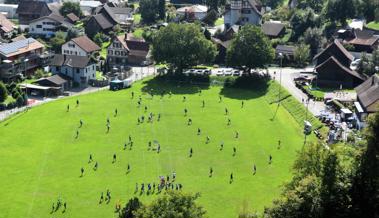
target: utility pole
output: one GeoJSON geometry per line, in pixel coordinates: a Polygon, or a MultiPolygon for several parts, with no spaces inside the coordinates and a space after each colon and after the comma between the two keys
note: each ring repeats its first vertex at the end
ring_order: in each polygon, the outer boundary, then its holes
{"type": "Polygon", "coordinates": [[[280,61],[280,70],[279,75],[280,73],[279,78],[279,84],[280,82],[278,97],[278,107],[280,104],[281,99],[281,95],[282,79],[282,66],[283,54],[281,53],[278,54],[280,61]]]}

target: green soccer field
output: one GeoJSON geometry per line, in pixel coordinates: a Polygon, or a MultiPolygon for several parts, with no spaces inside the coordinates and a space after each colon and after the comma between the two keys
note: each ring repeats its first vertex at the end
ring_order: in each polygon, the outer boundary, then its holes
{"type": "Polygon", "coordinates": [[[137,196],[146,204],[161,194],[154,193],[146,194],[135,193],[135,184],[159,183],[159,176],[166,176],[176,172],[176,184],[183,184],[182,192],[201,193],[198,203],[205,207],[208,217],[237,217],[243,205],[247,203],[250,209],[261,212],[265,206],[269,206],[274,198],[279,196],[282,184],[291,178],[291,168],[297,152],[303,145],[302,128],[282,106],[277,110],[276,104],[269,104],[265,93],[217,87],[206,87],[199,95],[197,86],[186,87],[161,83],[152,84],[150,80],[134,84],[132,88],[116,92],[106,91],[59,100],[34,108],[0,123],[0,185],[2,189],[0,197],[0,218],[86,217],[97,218],[116,217],[115,206],[118,201],[123,205],[133,196],[137,196]],[[52,205],[59,197],[68,204],[65,214],[60,210],[50,214],[52,205]],[[98,204],[101,192],[105,193],[108,188],[111,192],[112,198],[109,204],[98,204]],[[172,95],[152,96],[142,91],[162,92],[161,90],[172,90],[172,95]],[[155,149],[155,143],[149,151],[148,141],[157,141],[162,148],[159,154],[155,149]],[[134,147],[124,150],[124,145],[131,135],[134,147]],[[154,114],[153,123],[146,123],[150,111],[154,114]],[[138,125],[137,118],[145,115],[145,122],[138,125]],[[109,116],[111,130],[107,133],[106,123],[109,116]],[[141,108],[136,104],[140,95],[142,99],[141,108]],[[254,163],[258,169],[254,176],[252,170],[254,163]],[[84,167],[84,177],[79,176],[81,167],[84,167]],[[98,162],[98,170],[93,170],[94,162],[98,162]],[[209,168],[213,167],[213,176],[209,177],[209,168]],[[88,164],[90,153],[95,161],[88,164]],[[78,129],[80,118],[85,124],[78,129]],[[193,148],[193,156],[189,157],[189,149],[193,148]],[[230,173],[233,173],[234,181],[230,183],[230,173]],[[116,163],[112,163],[114,153],[117,157],[116,163]],[[186,125],[189,118],[193,121],[192,125],[186,125]],[[227,118],[231,118],[231,126],[227,125],[227,118]],[[75,106],[77,98],[80,102],[79,108],[75,106]],[[114,109],[118,109],[118,116],[114,116],[114,109]],[[210,136],[210,142],[206,144],[206,136],[210,136]],[[220,143],[224,142],[224,149],[220,150],[220,143]],[[269,164],[269,155],[272,155],[272,164],[269,164]],[[160,112],[162,118],[157,122],[157,117],[160,112]],[[197,128],[201,128],[201,134],[197,135],[197,128]],[[235,138],[235,131],[239,131],[239,137],[235,138]],[[66,113],[66,108],[69,103],[70,111],[66,113]],[[229,110],[229,115],[225,115],[225,108],[229,110]],[[184,116],[185,107],[188,111],[188,115],[184,116]],[[127,173],[128,163],[132,169],[127,173]],[[245,107],[240,108],[242,99],[245,107]],[[278,140],[282,141],[278,150],[278,140]],[[80,135],[75,138],[77,129],[80,135]],[[132,90],[136,95],[131,98],[132,90]],[[221,93],[222,102],[218,102],[221,93]],[[237,148],[233,156],[233,147],[237,148]],[[204,99],[205,107],[201,107],[204,99]],[[185,103],[182,96],[186,96],[185,103]]]}

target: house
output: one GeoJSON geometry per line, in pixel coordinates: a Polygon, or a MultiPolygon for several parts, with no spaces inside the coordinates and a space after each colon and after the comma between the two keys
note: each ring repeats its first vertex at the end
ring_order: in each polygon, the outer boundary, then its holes
{"type": "Polygon", "coordinates": [[[80,20],[80,18],[73,13],[70,13],[66,15],[66,18],[68,21],[69,22],[72,24],[74,24],[80,20]]]}
{"type": "Polygon", "coordinates": [[[110,21],[102,14],[99,14],[91,16],[85,26],[85,33],[89,36],[91,37],[95,35],[99,32],[107,33],[113,29],[114,24],[110,21]]]}
{"type": "Polygon", "coordinates": [[[351,63],[354,59],[354,56],[346,50],[340,42],[336,39],[329,46],[314,57],[316,65],[315,70],[317,74],[317,85],[320,86],[336,87],[353,88],[362,83],[366,78],[362,75],[351,69],[350,68],[351,63]]]}
{"type": "Polygon", "coordinates": [[[0,13],[6,16],[7,18],[12,19],[17,17],[16,15],[16,11],[18,7],[18,5],[16,4],[0,4],[0,13]]]}
{"type": "Polygon", "coordinates": [[[81,10],[82,10],[84,16],[88,16],[92,15],[95,9],[103,5],[102,4],[100,1],[94,1],[90,0],[88,1],[81,1],[79,2],[81,10]]]}
{"type": "Polygon", "coordinates": [[[21,0],[19,4],[16,12],[18,15],[20,25],[28,25],[30,21],[40,18],[40,17],[49,16],[53,11],[54,10],[50,9],[47,3],[42,1],[35,1],[21,0]]]}
{"type": "Polygon", "coordinates": [[[277,45],[275,49],[276,58],[277,56],[278,58],[280,53],[284,56],[284,60],[287,61],[289,61],[294,60],[295,46],[283,45],[277,45]]]}
{"type": "Polygon", "coordinates": [[[374,35],[374,33],[373,31],[365,30],[360,30],[358,29],[354,31],[355,35],[355,38],[347,42],[349,44],[353,46],[354,46],[354,51],[357,52],[364,52],[371,53],[375,50],[379,48],[379,36],[374,35]]]}
{"type": "Polygon", "coordinates": [[[266,21],[262,26],[262,30],[264,34],[270,38],[278,38],[282,37],[285,33],[286,29],[284,24],[279,21],[266,21]]]}
{"type": "Polygon", "coordinates": [[[51,88],[47,91],[49,91],[48,95],[54,95],[54,96],[63,94],[64,91],[69,90],[72,86],[72,82],[69,77],[66,76],[62,74],[57,74],[44,78],[39,79],[32,83],[43,87],[47,87],[51,88]]]}
{"type": "Polygon", "coordinates": [[[129,64],[133,65],[138,64],[136,65],[144,64],[150,61],[149,58],[149,44],[142,39],[133,38],[130,34],[126,34],[119,36],[115,37],[110,45],[107,50],[107,61],[110,66],[118,66],[123,67],[129,64]]]}
{"type": "Polygon", "coordinates": [[[323,63],[332,56],[336,58],[342,65],[346,67],[350,67],[351,62],[355,59],[354,58],[344,47],[338,40],[334,40],[329,46],[314,57],[314,58],[316,65],[323,63]]]}
{"type": "Polygon", "coordinates": [[[62,54],[68,55],[85,56],[89,57],[89,56],[95,52],[102,50],[99,46],[86,36],[82,36],[74,38],[62,45],[62,54]]]}
{"type": "Polygon", "coordinates": [[[198,5],[194,5],[178,8],[177,10],[177,14],[180,16],[184,17],[189,15],[190,14],[194,15],[193,16],[193,19],[200,20],[202,20],[207,15],[208,7],[204,5],[200,5],[196,4],[198,5]]]}
{"type": "Polygon", "coordinates": [[[225,6],[224,23],[229,27],[235,24],[240,25],[249,24],[256,25],[260,25],[261,23],[262,16],[263,12],[262,9],[262,5],[255,0],[231,0],[230,3],[225,6]]]}
{"type": "Polygon", "coordinates": [[[96,15],[91,16],[88,21],[85,27],[85,31],[87,35],[92,36],[99,32],[103,32],[106,33],[110,31],[116,25],[120,25],[121,28],[126,29],[133,24],[133,18],[132,9],[130,8],[115,7],[111,7],[106,4],[103,7],[96,9],[96,15]]]}
{"type": "Polygon", "coordinates": [[[53,58],[50,63],[50,69],[53,74],[57,74],[62,75],[69,77],[72,81],[81,87],[87,87],[89,81],[96,78],[96,63],[92,61],[89,57],[85,56],[81,56],[67,55],[56,54],[53,58]]]}
{"type": "Polygon", "coordinates": [[[363,108],[366,113],[374,113],[379,111],[379,77],[376,73],[368,79],[363,83],[357,87],[355,89],[357,93],[357,99],[363,108]]]}
{"type": "Polygon", "coordinates": [[[201,4],[204,2],[201,0],[170,0],[170,4],[171,3],[174,5],[181,5],[188,4],[186,5],[190,4],[192,5],[197,4],[201,4]]]}
{"type": "Polygon", "coordinates": [[[22,73],[25,75],[30,75],[34,73],[35,69],[41,66],[41,60],[43,53],[44,49],[44,45],[32,38],[28,38],[26,39],[22,39],[18,41],[9,43],[1,44],[0,47],[0,62],[1,60],[0,69],[0,78],[4,79],[9,80],[18,76],[22,73]]]}
{"type": "Polygon", "coordinates": [[[12,37],[13,33],[15,33],[17,28],[15,24],[9,20],[2,14],[0,12],[0,36],[3,38],[8,38],[8,39],[12,37]]]}
{"type": "Polygon", "coordinates": [[[41,36],[47,38],[53,37],[57,31],[63,31],[65,32],[72,27],[73,27],[73,24],[71,23],[66,19],[62,16],[53,13],[48,16],[41,17],[37,19],[33,20],[29,22],[29,34],[36,36],[41,36]]]}
{"type": "Polygon", "coordinates": [[[350,68],[343,65],[333,56],[331,56],[324,62],[316,66],[315,70],[317,74],[317,85],[319,86],[341,88],[353,88],[359,85],[367,79],[362,75],[357,72],[350,69],[350,68]]]}

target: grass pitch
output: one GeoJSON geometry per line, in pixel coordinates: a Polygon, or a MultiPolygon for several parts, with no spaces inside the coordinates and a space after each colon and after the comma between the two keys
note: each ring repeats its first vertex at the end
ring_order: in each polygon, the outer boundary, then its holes
{"type": "Polygon", "coordinates": [[[200,96],[197,87],[173,85],[162,83],[150,84],[151,80],[134,84],[133,88],[116,92],[106,91],[71,98],[67,98],[36,107],[22,114],[17,115],[0,124],[0,161],[1,165],[0,182],[2,189],[0,197],[0,218],[35,217],[90,217],[94,218],[115,217],[115,203],[120,202],[123,206],[127,200],[136,195],[146,204],[158,196],[156,192],[151,195],[135,193],[135,184],[159,182],[158,176],[166,176],[176,172],[177,178],[175,183],[181,183],[185,192],[200,192],[201,196],[197,202],[206,208],[209,217],[237,217],[242,205],[247,205],[251,210],[262,211],[264,206],[270,205],[273,199],[279,195],[282,184],[291,178],[291,167],[297,151],[302,147],[302,128],[282,106],[277,110],[276,104],[270,104],[263,92],[258,92],[217,87],[205,87],[200,96]],[[60,197],[68,204],[65,214],[60,210],[51,214],[51,206],[60,197]],[[101,192],[105,193],[108,188],[113,197],[109,204],[98,204],[101,192]],[[137,118],[143,115],[147,118],[150,112],[155,113],[154,122],[137,125],[137,118]],[[169,90],[173,93],[171,97],[167,94],[162,98],[156,94],[153,98],[143,91],[150,90],[158,93],[162,90],[169,90]],[[148,141],[158,141],[162,147],[160,153],[148,149],[148,141]],[[122,149],[130,134],[134,143],[132,149],[122,149]],[[90,153],[99,166],[97,171],[92,170],[94,162],[88,163],[90,153]],[[110,132],[106,133],[107,116],[110,120],[110,132]],[[140,94],[142,99],[142,106],[138,108],[137,103],[140,94]],[[255,176],[252,171],[253,163],[258,168],[255,176]],[[117,162],[112,164],[113,154],[117,155],[117,162]],[[269,154],[273,157],[272,165],[268,164],[269,154]],[[84,176],[80,177],[81,166],[85,169],[84,176]],[[229,183],[230,173],[234,175],[233,183],[229,183]],[[205,144],[206,136],[210,136],[210,144],[205,144]],[[213,177],[209,177],[209,168],[213,168],[213,177]],[[193,125],[187,126],[188,118],[192,119],[193,125]],[[84,123],[83,127],[78,128],[80,118],[84,123]],[[193,148],[193,157],[189,157],[189,149],[193,148]],[[188,116],[184,116],[184,108],[188,108],[188,116]],[[161,121],[157,121],[157,113],[161,113],[161,121]],[[227,118],[231,118],[231,126],[227,125],[227,118]],[[239,139],[235,138],[235,131],[239,131],[239,139]],[[281,140],[281,149],[277,148],[278,140],[281,140]],[[220,143],[224,141],[224,149],[220,150],[220,143]],[[80,102],[79,108],[75,106],[77,98],[80,102]],[[66,107],[70,103],[70,111],[66,113],[66,107]],[[114,118],[114,112],[117,107],[118,116],[114,118]],[[197,135],[197,128],[201,129],[201,136],[197,135]],[[130,98],[132,90],[135,94],[134,99],[130,98]],[[74,138],[79,128],[79,138],[74,138]],[[233,157],[233,147],[238,149],[233,157]],[[127,164],[132,170],[127,174],[127,164]],[[244,100],[244,108],[241,108],[241,100],[244,100]],[[229,115],[225,115],[225,108],[229,110],[229,115]],[[203,99],[206,107],[201,108],[203,99]],[[219,102],[220,93],[223,101],[219,102]]]}

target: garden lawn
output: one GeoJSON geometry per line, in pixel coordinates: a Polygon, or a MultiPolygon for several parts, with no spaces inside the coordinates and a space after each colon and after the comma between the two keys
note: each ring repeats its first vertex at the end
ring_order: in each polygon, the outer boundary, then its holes
{"type": "Polygon", "coordinates": [[[375,22],[373,21],[369,23],[368,22],[367,27],[374,29],[379,30],[379,22],[375,22]]]}
{"type": "Polygon", "coordinates": [[[117,201],[124,205],[127,200],[135,196],[147,203],[159,196],[156,191],[149,195],[134,192],[136,183],[158,183],[158,177],[176,172],[177,178],[175,183],[182,183],[184,192],[201,193],[198,203],[205,207],[209,217],[237,217],[243,205],[247,203],[250,210],[262,212],[264,207],[270,205],[273,199],[279,196],[283,183],[291,180],[291,168],[297,152],[303,145],[302,128],[285,108],[271,102],[276,92],[277,85],[268,87],[267,93],[217,87],[204,87],[200,96],[197,91],[199,87],[172,85],[151,80],[135,83],[132,88],[115,92],[103,91],[91,94],[66,98],[38,106],[0,123],[0,157],[1,163],[0,184],[2,191],[0,198],[0,218],[27,218],[55,217],[96,218],[117,217],[114,211],[117,201]],[[50,215],[52,205],[60,197],[67,205],[67,211],[62,214],[62,209],[50,215]],[[112,198],[109,204],[99,204],[100,194],[108,189],[111,191],[112,198]],[[144,115],[146,119],[150,112],[155,113],[154,122],[137,125],[137,117],[144,115]],[[148,149],[148,141],[158,140],[161,146],[161,154],[148,149]],[[159,93],[164,89],[172,92],[172,96],[166,95],[162,98],[158,95],[152,97],[141,90],[159,93]],[[130,134],[134,143],[132,149],[122,149],[130,134]],[[90,153],[99,165],[98,171],[93,170],[94,162],[88,163],[90,153]],[[109,116],[111,131],[106,134],[106,121],[109,116]],[[136,107],[139,95],[142,99],[142,107],[136,107]],[[257,174],[253,176],[252,169],[254,163],[257,167],[257,174]],[[208,176],[210,166],[214,171],[212,179],[208,176]],[[117,162],[112,164],[112,155],[117,154],[117,162]],[[230,184],[229,179],[231,172],[234,176],[234,182],[230,184]],[[272,164],[267,164],[270,153],[273,158],[272,164]],[[189,157],[189,148],[193,148],[193,158],[189,157]],[[192,126],[187,125],[188,117],[193,120],[192,126]],[[80,118],[84,123],[83,127],[78,128],[80,118]],[[237,154],[233,156],[232,148],[237,147],[237,154]],[[184,117],[184,108],[188,108],[188,116],[184,117]],[[206,136],[210,136],[210,144],[205,143],[206,136]],[[81,166],[85,171],[84,176],[80,177],[81,166]],[[161,113],[161,121],[157,121],[157,113],[161,113]],[[127,173],[127,164],[131,165],[131,172],[127,173]],[[201,128],[201,135],[197,136],[197,128],[201,128]],[[235,131],[239,131],[239,138],[235,139],[235,131]],[[278,140],[281,140],[281,149],[277,148],[278,140]],[[220,150],[220,142],[224,142],[224,149],[220,150]],[[79,108],[75,106],[77,98],[80,102],[79,108]],[[231,126],[227,126],[228,116],[231,120],[231,126]],[[75,140],[76,130],[79,130],[79,137],[75,140]],[[114,112],[117,107],[118,116],[114,118],[114,112]],[[225,116],[225,107],[231,113],[225,116]],[[66,112],[66,106],[70,104],[70,111],[66,112]],[[246,103],[241,109],[241,99],[246,103]],[[202,108],[202,100],[205,100],[205,108],[202,108]],[[131,92],[135,93],[134,99],[131,98],[131,92]],[[188,99],[183,103],[183,95],[188,99]],[[148,112],[143,112],[146,105],[148,112]],[[220,93],[223,99],[219,102],[220,93]]]}
{"type": "Polygon", "coordinates": [[[106,59],[107,51],[107,49],[111,42],[109,41],[105,41],[107,42],[103,42],[101,46],[100,56],[104,58],[105,59],[106,59]]]}

